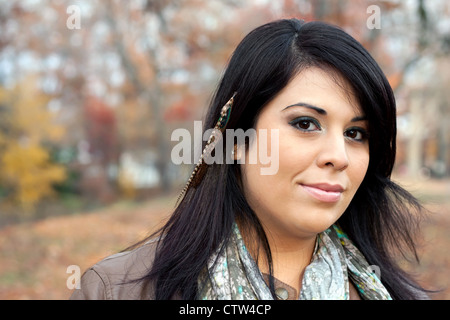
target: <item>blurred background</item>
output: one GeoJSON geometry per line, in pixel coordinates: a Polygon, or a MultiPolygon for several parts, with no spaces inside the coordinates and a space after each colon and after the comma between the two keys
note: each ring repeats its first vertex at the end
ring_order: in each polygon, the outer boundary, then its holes
{"type": "Polygon", "coordinates": [[[398,152],[394,179],[418,197],[430,210],[430,216],[423,223],[419,244],[420,264],[401,260],[405,268],[416,274],[420,282],[429,288],[439,290],[433,299],[449,299],[450,188],[450,3],[445,0],[392,0],[378,1],[358,0],[158,0],[0,0],[0,299],[66,299],[71,293],[72,265],[83,271],[103,257],[125,248],[146,235],[170,214],[178,194],[189,176],[192,166],[176,165],[170,161],[172,131],[178,128],[193,130],[194,120],[201,120],[220,77],[234,48],[249,31],[262,24],[275,19],[296,17],[306,20],[320,20],[339,25],[363,44],[380,64],[395,91],[398,104],[398,152]]]}

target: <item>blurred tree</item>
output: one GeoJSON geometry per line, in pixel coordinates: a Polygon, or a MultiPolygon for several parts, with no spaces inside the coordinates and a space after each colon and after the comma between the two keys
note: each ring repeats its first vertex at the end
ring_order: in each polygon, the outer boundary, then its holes
{"type": "Polygon", "coordinates": [[[448,102],[448,92],[444,88],[448,87],[449,53],[448,46],[448,40],[450,36],[448,25],[450,10],[449,4],[443,1],[427,2],[423,0],[417,0],[403,4],[402,9],[411,11],[411,15],[404,18],[404,24],[397,22],[391,28],[390,40],[396,44],[397,52],[391,53],[392,59],[397,65],[391,75],[392,84],[397,96],[403,97],[403,104],[399,102],[399,116],[405,124],[406,130],[400,131],[400,142],[406,145],[404,164],[406,169],[405,173],[412,178],[420,178],[424,175],[428,176],[443,177],[450,173],[449,152],[448,142],[450,139],[447,116],[450,111],[450,106],[448,102]]]}
{"type": "Polygon", "coordinates": [[[119,154],[118,153],[116,126],[116,118],[115,113],[112,108],[108,106],[98,98],[94,97],[90,97],[86,99],[84,106],[84,125],[91,154],[93,155],[94,160],[102,164],[102,166],[106,167],[110,164],[117,163],[119,154]]]}
{"type": "Polygon", "coordinates": [[[17,204],[23,209],[22,213],[30,213],[40,200],[53,194],[53,185],[64,180],[66,176],[64,167],[51,162],[49,151],[44,145],[61,139],[64,134],[63,128],[53,123],[53,115],[46,109],[50,97],[37,90],[36,77],[28,77],[10,90],[0,87],[0,187],[3,191],[2,202],[17,204]]]}
{"type": "MultiPolygon", "coordinates": [[[[211,85],[205,86],[211,78],[216,81],[217,76],[218,62],[222,68],[230,52],[231,42],[237,43],[238,38],[226,36],[227,30],[218,29],[218,21],[224,16],[223,12],[235,4],[224,2],[215,2],[205,6],[205,2],[196,0],[174,1],[160,0],[156,1],[145,1],[124,6],[123,2],[115,1],[99,8],[111,31],[111,45],[120,58],[122,68],[129,82],[126,88],[126,102],[118,112],[129,125],[134,117],[137,125],[141,120],[146,120],[145,124],[140,126],[140,134],[148,132],[143,143],[134,144],[123,135],[121,145],[129,151],[141,152],[153,148],[156,155],[156,166],[161,175],[160,185],[163,191],[171,190],[172,184],[170,170],[174,169],[170,160],[170,130],[172,126],[180,124],[197,116],[204,105],[204,101],[198,98],[213,90],[211,85]],[[147,109],[147,118],[135,118],[142,105],[147,109]],[[198,19],[193,19],[193,15],[198,15],[198,19]]],[[[131,130],[122,126],[123,131],[131,134],[131,130]]],[[[134,136],[140,135],[135,132],[134,136]]]]}

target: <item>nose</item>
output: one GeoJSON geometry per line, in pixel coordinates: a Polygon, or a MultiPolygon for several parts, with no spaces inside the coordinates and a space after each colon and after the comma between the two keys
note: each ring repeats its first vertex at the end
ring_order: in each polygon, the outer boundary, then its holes
{"type": "Polygon", "coordinates": [[[323,145],[317,158],[317,165],[322,168],[328,167],[338,171],[343,171],[349,166],[349,162],[346,144],[344,136],[329,136],[320,143],[323,145]]]}

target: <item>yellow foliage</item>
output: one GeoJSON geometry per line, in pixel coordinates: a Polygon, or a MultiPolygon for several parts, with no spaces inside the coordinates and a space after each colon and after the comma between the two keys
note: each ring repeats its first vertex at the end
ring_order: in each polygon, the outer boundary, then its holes
{"type": "Polygon", "coordinates": [[[0,127],[8,128],[7,137],[2,137],[2,133],[0,130],[0,143],[6,139],[20,139],[24,137],[29,140],[36,143],[42,143],[44,140],[56,142],[60,140],[64,135],[64,128],[60,125],[54,124],[54,114],[48,111],[47,107],[50,97],[41,92],[38,88],[35,77],[30,76],[10,90],[0,87],[0,105],[4,106],[4,110],[1,114],[0,127]]]}
{"type": "Polygon", "coordinates": [[[53,184],[63,181],[66,177],[65,167],[52,163],[48,151],[42,146],[42,142],[57,141],[63,137],[65,128],[54,124],[53,114],[47,110],[47,105],[51,98],[38,90],[36,79],[29,77],[10,91],[0,87],[0,188],[6,189],[7,200],[20,206],[27,211],[31,210],[39,201],[53,193],[53,184]]]}
{"type": "Polygon", "coordinates": [[[63,181],[66,177],[65,170],[63,167],[50,163],[49,160],[48,152],[39,146],[22,146],[18,144],[10,144],[7,149],[3,152],[0,158],[2,181],[6,182],[15,192],[13,192],[13,198],[14,202],[20,203],[23,207],[29,209],[41,199],[46,196],[52,195],[52,184],[63,181]]]}

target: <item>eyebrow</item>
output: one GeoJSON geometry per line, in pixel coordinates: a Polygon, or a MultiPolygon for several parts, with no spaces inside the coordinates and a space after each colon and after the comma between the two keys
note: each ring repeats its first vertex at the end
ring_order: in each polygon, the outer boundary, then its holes
{"type": "MultiPolygon", "coordinates": [[[[318,114],[327,116],[327,111],[321,108],[307,103],[301,102],[287,106],[281,111],[283,111],[289,108],[299,106],[299,107],[303,107],[316,111],[318,114]]],[[[363,115],[361,116],[357,116],[352,119],[351,118],[351,122],[367,121],[367,117],[363,115]]]]}
{"type": "Polygon", "coordinates": [[[305,107],[309,109],[311,109],[322,115],[327,115],[327,112],[323,109],[313,105],[307,103],[299,102],[300,103],[293,104],[286,107],[281,111],[283,111],[289,108],[297,106],[301,107],[305,107]]]}

